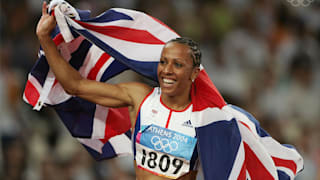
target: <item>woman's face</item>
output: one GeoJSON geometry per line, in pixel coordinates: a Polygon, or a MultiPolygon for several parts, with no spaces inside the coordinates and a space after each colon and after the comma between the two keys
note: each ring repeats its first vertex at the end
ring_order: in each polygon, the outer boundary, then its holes
{"type": "Polygon", "coordinates": [[[163,49],[158,67],[158,78],[162,93],[169,96],[175,96],[190,92],[190,88],[192,83],[192,79],[196,78],[197,72],[193,65],[193,60],[191,56],[191,52],[190,48],[186,45],[175,42],[172,42],[165,45],[163,49]]]}

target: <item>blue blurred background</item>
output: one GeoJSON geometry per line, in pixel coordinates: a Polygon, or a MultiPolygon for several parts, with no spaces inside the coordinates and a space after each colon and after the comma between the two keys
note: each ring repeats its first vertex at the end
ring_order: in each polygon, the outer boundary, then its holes
{"type": "MultiPolygon", "coordinates": [[[[228,102],[240,106],[252,113],[260,122],[263,128],[267,130],[278,142],[293,144],[303,156],[305,163],[305,170],[296,178],[306,180],[320,179],[320,0],[173,0],[70,0],[70,4],[77,8],[91,10],[93,15],[97,15],[112,7],[122,7],[143,11],[163,21],[182,36],[189,36],[200,44],[203,55],[203,64],[214,83],[228,102]]],[[[104,180],[121,179],[126,180],[135,179],[132,158],[120,158],[96,163],[84,149],[68,132],[51,109],[43,108],[40,112],[32,111],[32,107],[21,100],[28,73],[36,60],[39,46],[35,32],[36,25],[41,15],[42,0],[1,0],[0,7],[0,163],[0,179],[11,180],[25,179],[30,180],[46,179],[85,180],[104,180]]],[[[128,73],[123,75],[122,80],[140,80],[139,75],[128,73]]]]}

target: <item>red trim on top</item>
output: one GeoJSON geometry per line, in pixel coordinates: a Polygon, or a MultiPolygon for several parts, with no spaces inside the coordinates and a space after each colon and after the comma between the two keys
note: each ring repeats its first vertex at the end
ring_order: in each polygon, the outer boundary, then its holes
{"type": "Polygon", "coordinates": [[[164,176],[162,175],[147,169],[139,165],[137,165],[137,167],[143,170],[151,173],[158,176],[164,176]]]}
{"type": "Polygon", "coordinates": [[[135,127],[138,115],[142,106],[142,105],[149,96],[154,92],[155,88],[153,88],[152,91],[149,92],[145,97],[141,103],[137,112],[136,116],[135,120],[136,119],[134,126],[135,127]]]}
{"type": "Polygon", "coordinates": [[[169,114],[165,128],[168,128],[171,117],[173,111],[171,109],[169,113],[169,114]]]}
{"type": "Polygon", "coordinates": [[[175,112],[183,112],[187,110],[191,105],[193,103],[191,103],[185,108],[181,110],[176,110],[169,107],[165,104],[163,102],[161,96],[160,97],[160,101],[163,106],[169,110],[175,112]]]}
{"type": "Polygon", "coordinates": [[[53,84],[52,87],[53,87],[59,82],[57,81],[59,80],[55,79],[53,84]]]}
{"type": "Polygon", "coordinates": [[[296,174],[297,173],[296,170],[297,172],[297,167],[296,163],[292,160],[288,160],[282,159],[276,157],[272,157],[273,161],[274,161],[276,166],[285,167],[289,169],[294,173],[292,174],[296,174]]]}
{"type": "Polygon", "coordinates": [[[161,95],[160,97],[160,103],[166,108],[170,111],[169,114],[166,124],[165,128],[168,128],[172,113],[173,112],[183,112],[187,110],[191,105],[192,104],[190,101],[190,104],[188,106],[181,110],[176,110],[169,107],[165,104],[164,103],[162,100],[161,95]]]}
{"type": "Polygon", "coordinates": [[[166,43],[162,41],[147,31],[146,30],[142,30],[124,27],[118,26],[98,26],[91,24],[85,23],[78,20],[73,20],[75,21],[85,28],[86,28],[105,35],[119,39],[131,42],[141,43],[148,44],[158,44],[162,45],[166,43]]]}

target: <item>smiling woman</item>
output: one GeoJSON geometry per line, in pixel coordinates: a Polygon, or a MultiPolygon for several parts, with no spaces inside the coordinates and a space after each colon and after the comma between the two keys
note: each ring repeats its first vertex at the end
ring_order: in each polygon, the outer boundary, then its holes
{"type": "Polygon", "coordinates": [[[167,179],[167,177],[178,179],[195,179],[196,175],[196,164],[198,157],[196,150],[195,130],[193,126],[184,126],[180,123],[190,119],[192,109],[190,92],[193,81],[197,76],[199,72],[200,58],[200,52],[197,48],[196,44],[191,40],[183,38],[179,38],[168,42],[163,48],[160,61],[158,67],[158,78],[161,86],[153,89],[147,85],[140,83],[134,82],[115,84],[103,83],[86,79],[84,78],[63,59],[53,41],[51,40],[50,35],[56,24],[55,18],[47,13],[47,7],[45,2],[42,9],[42,15],[37,27],[37,35],[40,43],[45,53],[49,65],[58,80],[64,89],[68,93],[107,107],[129,107],[130,118],[135,141],[132,142],[134,147],[136,174],[138,179],[167,179]],[[164,137],[157,135],[159,141],[155,142],[159,146],[149,146],[144,142],[157,134],[144,131],[155,126],[163,131],[170,132],[190,141],[195,142],[193,144],[182,142],[177,143],[172,137],[164,137]],[[174,149],[168,153],[165,151],[169,146],[174,149]],[[189,155],[182,155],[186,152],[189,155]],[[171,147],[172,143],[176,146],[171,147]]]}
{"type": "MultiPolygon", "coordinates": [[[[168,42],[164,47],[162,52],[160,61],[158,67],[158,76],[159,82],[161,89],[163,102],[168,105],[168,106],[177,110],[183,109],[191,102],[190,95],[190,91],[193,80],[196,78],[199,72],[199,65],[195,67],[193,52],[189,46],[179,41],[186,40],[187,39],[181,38],[176,39],[168,42]]],[[[193,40],[187,40],[191,42],[193,40]]]]}
{"type": "Polygon", "coordinates": [[[175,38],[158,47],[162,48],[157,69],[157,76],[160,87],[153,88],[145,84],[136,82],[129,82],[116,84],[104,83],[84,78],[60,54],[50,36],[56,24],[55,17],[48,14],[45,2],[42,9],[42,15],[37,27],[37,35],[49,65],[56,78],[67,93],[106,107],[128,107],[132,133],[131,141],[134,158],[134,163],[137,179],[196,179],[199,162],[202,167],[205,179],[247,179],[247,174],[252,179],[287,179],[294,176],[303,166],[303,160],[297,151],[287,146],[283,146],[270,137],[260,126],[253,116],[240,108],[231,105],[227,105],[203,70],[200,73],[201,53],[196,43],[186,38],[175,38]]]}
{"type": "Polygon", "coordinates": [[[139,115],[136,120],[134,130],[134,139],[133,143],[137,177],[148,177],[151,179],[166,179],[167,177],[177,179],[195,179],[197,172],[197,167],[198,157],[196,145],[196,137],[195,129],[192,125],[188,126],[183,122],[190,120],[192,111],[191,96],[190,94],[193,81],[197,76],[199,72],[199,64],[195,65],[194,55],[192,50],[188,44],[195,44],[193,41],[185,38],[178,38],[167,42],[162,51],[157,71],[160,87],[154,88],[150,94],[146,96],[138,111],[139,115]],[[159,134],[158,132],[168,132],[159,134]]]}

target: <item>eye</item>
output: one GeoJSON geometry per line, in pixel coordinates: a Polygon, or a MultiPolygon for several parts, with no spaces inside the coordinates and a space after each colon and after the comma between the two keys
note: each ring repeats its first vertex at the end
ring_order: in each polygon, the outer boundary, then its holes
{"type": "Polygon", "coordinates": [[[167,61],[161,60],[159,62],[160,65],[164,65],[166,62],[167,61]]]}
{"type": "Polygon", "coordinates": [[[181,68],[183,65],[181,63],[175,62],[174,64],[177,68],[181,68]]]}

